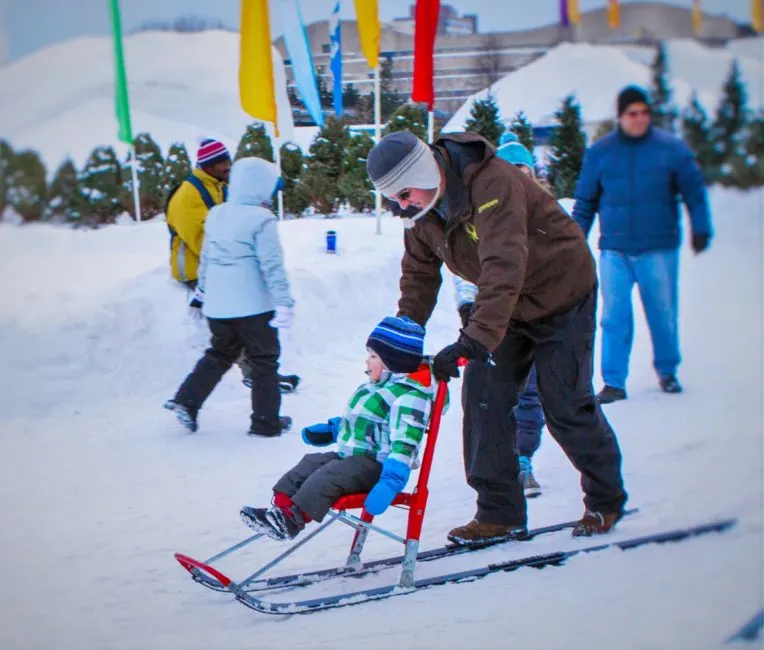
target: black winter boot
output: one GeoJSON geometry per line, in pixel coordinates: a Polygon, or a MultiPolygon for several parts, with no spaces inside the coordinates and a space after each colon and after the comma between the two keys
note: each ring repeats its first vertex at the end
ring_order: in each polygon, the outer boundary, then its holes
{"type": "Polygon", "coordinates": [[[600,404],[607,404],[618,401],[628,399],[625,390],[606,385],[598,394],[597,398],[600,404]]]}
{"type": "Polygon", "coordinates": [[[245,506],[240,513],[242,521],[253,530],[267,535],[277,541],[293,540],[305,527],[305,520],[298,508],[294,506],[285,509],[275,506],[268,508],[253,508],[245,506]]]}
{"type": "Polygon", "coordinates": [[[279,429],[274,431],[267,428],[265,425],[264,419],[261,418],[253,422],[248,432],[248,435],[267,437],[276,437],[289,430],[292,425],[292,418],[288,416],[279,416],[279,429]]]}
{"type": "Polygon", "coordinates": [[[681,393],[683,389],[681,385],[677,379],[674,375],[664,375],[659,377],[659,381],[662,391],[668,393],[681,393]]]}

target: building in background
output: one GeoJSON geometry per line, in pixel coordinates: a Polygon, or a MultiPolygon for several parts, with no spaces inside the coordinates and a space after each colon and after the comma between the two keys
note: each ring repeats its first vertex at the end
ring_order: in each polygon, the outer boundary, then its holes
{"type": "MultiPolygon", "coordinates": [[[[474,34],[478,33],[478,17],[474,14],[467,14],[460,16],[456,10],[450,5],[441,5],[439,15],[439,21],[437,30],[437,34],[463,35],[474,34]]],[[[409,16],[402,18],[394,18],[391,25],[394,29],[403,33],[414,34],[415,14],[415,5],[411,4],[409,11],[409,16]]]]}
{"type": "MultiPolygon", "coordinates": [[[[460,16],[450,7],[444,6],[443,18],[435,44],[434,60],[435,74],[435,111],[441,115],[448,117],[470,96],[512,72],[530,63],[560,43],[573,40],[594,44],[641,45],[654,45],[663,40],[687,38],[696,38],[706,46],[722,46],[732,39],[747,33],[747,29],[726,16],[703,14],[701,34],[695,35],[693,31],[690,6],[682,7],[655,2],[638,2],[621,4],[621,26],[617,29],[609,29],[606,7],[582,13],[580,25],[575,34],[568,28],[555,24],[522,31],[477,33],[477,18],[473,16],[460,16]]],[[[383,58],[390,57],[393,64],[394,89],[404,98],[410,98],[413,80],[413,20],[411,16],[382,25],[380,49],[383,58]]],[[[355,21],[343,21],[341,25],[343,49],[343,84],[352,84],[361,94],[368,94],[373,89],[373,77],[362,54],[355,21]]],[[[326,86],[331,88],[329,20],[309,24],[306,29],[315,65],[326,86]]],[[[279,38],[274,44],[286,59],[288,84],[293,82],[283,39],[279,38]]]]}

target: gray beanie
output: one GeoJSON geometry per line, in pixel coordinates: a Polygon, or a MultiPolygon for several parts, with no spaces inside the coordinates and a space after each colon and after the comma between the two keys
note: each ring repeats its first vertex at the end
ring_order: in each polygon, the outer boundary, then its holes
{"type": "Polygon", "coordinates": [[[370,151],[367,160],[367,171],[372,182],[381,193],[389,197],[394,197],[405,188],[434,189],[440,186],[440,170],[430,147],[409,131],[399,131],[390,134],[381,139],[370,151]]]}

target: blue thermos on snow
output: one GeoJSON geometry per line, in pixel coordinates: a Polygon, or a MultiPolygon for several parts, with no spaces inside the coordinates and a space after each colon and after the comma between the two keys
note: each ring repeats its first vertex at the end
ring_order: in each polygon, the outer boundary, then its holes
{"type": "Polygon", "coordinates": [[[328,230],[326,233],[326,252],[329,254],[336,254],[337,250],[337,234],[335,230],[328,230]]]}

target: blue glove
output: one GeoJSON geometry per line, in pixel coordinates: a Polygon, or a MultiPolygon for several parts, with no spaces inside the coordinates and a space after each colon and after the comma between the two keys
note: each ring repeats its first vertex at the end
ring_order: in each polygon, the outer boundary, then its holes
{"type": "Polygon", "coordinates": [[[321,447],[331,445],[336,441],[339,431],[341,423],[341,417],[335,417],[326,422],[313,425],[302,429],[302,438],[305,443],[314,446],[321,447]]]}
{"type": "Polygon", "coordinates": [[[411,470],[408,465],[394,459],[389,458],[384,461],[381,475],[377,483],[368,494],[364,506],[367,512],[372,515],[382,514],[390,505],[397,494],[404,489],[409,478],[411,470]]]}

